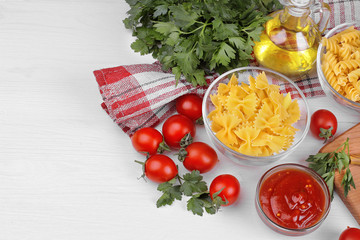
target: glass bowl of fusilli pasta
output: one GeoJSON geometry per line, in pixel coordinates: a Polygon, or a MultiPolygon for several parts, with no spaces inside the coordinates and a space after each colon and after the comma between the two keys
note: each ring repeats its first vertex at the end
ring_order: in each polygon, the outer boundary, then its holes
{"type": "Polygon", "coordinates": [[[348,107],[343,109],[351,109],[360,112],[360,24],[355,22],[345,23],[337,26],[331,30],[324,36],[318,49],[317,58],[317,71],[319,80],[326,95],[342,106],[348,107]]]}
{"type": "Polygon", "coordinates": [[[304,139],[307,134],[310,125],[308,104],[303,93],[295,83],[287,77],[270,69],[249,66],[235,69],[221,75],[211,83],[204,96],[202,110],[205,128],[208,135],[214,145],[223,155],[240,164],[257,166],[269,164],[284,158],[296,149],[304,139]]]}

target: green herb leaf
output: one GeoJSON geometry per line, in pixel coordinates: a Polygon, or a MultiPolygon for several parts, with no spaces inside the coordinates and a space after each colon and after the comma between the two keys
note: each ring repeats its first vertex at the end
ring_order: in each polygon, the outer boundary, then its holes
{"type": "Polygon", "coordinates": [[[343,178],[341,184],[344,188],[344,196],[347,197],[348,193],[351,189],[352,186],[355,190],[356,189],[353,177],[351,173],[349,168],[347,168],[343,178]]]}
{"type": "Polygon", "coordinates": [[[263,29],[261,26],[259,26],[257,27],[251,31],[249,33],[248,31],[249,38],[251,38],[253,42],[260,41],[260,35],[263,29]]]}
{"type": "Polygon", "coordinates": [[[216,18],[213,22],[212,21],[214,34],[213,35],[215,40],[225,40],[231,37],[235,37],[239,36],[238,25],[234,24],[226,24],[222,22],[219,18],[216,18]]]}
{"type": "Polygon", "coordinates": [[[333,199],[333,195],[335,174],[336,169],[340,173],[345,170],[341,183],[342,187],[343,186],[345,198],[348,194],[352,186],[355,190],[355,184],[351,172],[349,168],[350,161],[349,148],[349,139],[348,139],[333,152],[327,153],[319,153],[315,155],[310,155],[306,161],[309,162],[309,167],[317,172],[325,181],[329,189],[331,195],[331,199],[333,199]]]}
{"type": "Polygon", "coordinates": [[[214,54],[212,59],[211,60],[211,69],[215,68],[218,65],[229,65],[230,61],[235,58],[235,55],[236,51],[231,46],[224,42],[220,44],[220,45],[216,52],[214,54]]]}
{"type": "Polygon", "coordinates": [[[164,4],[165,5],[160,5],[155,7],[155,13],[154,11],[153,17],[156,18],[162,15],[166,15],[168,11],[168,5],[164,4]]]}
{"type": "Polygon", "coordinates": [[[203,200],[202,202],[199,198],[193,197],[187,201],[187,210],[191,211],[196,215],[202,216],[204,211],[203,208],[203,200]]]}
{"type": "Polygon", "coordinates": [[[186,196],[191,196],[195,193],[199,193],[207,191],[207,186],[206,182],[202,180],[203,178],[200,174],[200,172],[196,170],[195,170],[190,173],[185,174],[183,177],[184,181],[180,189],[186,196]]]}
{"type": "Polygon", "coordinates": [[[175,177],[174,179],[170,180],[170,181],[159,184],[157,190],[163,192],[162,196],[158,199],[156,204],[158,208],[162,206],[169,205],[170,205],[174,202],[175,198],[177,200],[181,200],[182,198],[182,194],[180,190],[180,185],[175,185],[176,179],[175,177]]]}
{"type": "Polygon", "coordinates": [[[196,11],[188,11],[188,9],[186,9],[186,4],[180,5],[182,4],[177,4],[179,5],[169,6],[169,8],[172,14],[172,18],[176,24],[178,26],[182,28],[186,29],[190,26],[194,24],[198,17],[196,11]]]}
{"type": "Polygon", "coordinates": [[[131,48],[136,52],[140,52],[140,54],[144,55],[149,53],[149,49],[145,42],[141,40],[137,39],[136,41],[131,44],[131,48]]]}
{"type": "Polygon", "coordinates": [[[179,28],[172,22],[160,22],[153,25],[153,26],[156,30],[156,31],[165,35],[168,35],[173,32],[179,32],[179,28]]]}
{"type": "Polygon", "coordinates": [[[177,63],[181,69],[183,69],[184,74],[188,74],[192,73],[195,69],[194,67],[195,67],[199,64],[199,60],[198,60],[196,55],[194,51],[190,51],[192,52],[179,52],[174,54],[174,57],[177,63]]]}
{"type": "Polygon", "coordinates": [[[246,40],[245,42],[244,38],[240,37],[231,37],[230,36],[229,41],[231,44],[233,46],[239,49],[245,49],[246,47],[246,40]]]}
{"type": "Polygon", "coordinates": [[[204,211],[204,210],[209,214],[215,214],[218,210],[220,206],[220,205],[215,204],[217,203],[211,199],[209,192],[205,192],[203,193],[195,194],[188,200],[187,204],[187,208],[188,210],[193,212],[193,214],[202,216],[204,211]]]}

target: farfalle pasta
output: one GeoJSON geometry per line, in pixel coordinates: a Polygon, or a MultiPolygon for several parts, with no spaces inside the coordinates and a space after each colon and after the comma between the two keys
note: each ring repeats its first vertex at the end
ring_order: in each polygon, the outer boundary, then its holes
{"type": "Polygon", "coordinates": [[[263,71],[256,78],[249,76],[249,84],[242,82],[239,86],[238,81],[234,73],[228,83],[220,83],[217,89],[217,93],[210,96],[212,102],[215,108],[209,113],[208,117],[211,121],[211,128],[217,138],[227,146],[232,149],[246,155],[257,156],[269,156],[287,149],[291,146],[297,129],[292,125],[300,119],[300,109],[296,99],[292,100],[290,93],[284,95],[280,93],[280,87],[277,85],[269,84],[266,76],[263,71]]]}
{"type": "Polygon", "coordinates": [[[345,97],[356,102],[360,102],[360,31],[352,26],[336,34],[329,38],[323,38],[322,42],[326,49],[326,53],[322,56],[322,70],[326,79],[334,89],[345,97]]]}

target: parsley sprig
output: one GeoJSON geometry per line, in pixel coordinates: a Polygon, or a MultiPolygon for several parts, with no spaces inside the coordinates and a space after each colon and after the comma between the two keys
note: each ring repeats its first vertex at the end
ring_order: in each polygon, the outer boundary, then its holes
{"type": "Polygon", "coordinates": [[[335,173],[337,170],[340,174],[342,170],[345,171],[341,183],[343,187],[344,191],[344,196],[347,197],[348,193],[351,189],[352,186],[355,190],[355,185],[353,177],[349,168],[350,163],[349,146],[349,137],[347,140],[334,151],[329,153],[318,153],[315,155],[310,155],[306,161],[309,162],[309,167],[317,172],[325,181],[328,187],[331,194],[331,199],[333,199],[334,181],[335,177],[335,173]]]}
{"type": "Polygon", "coordinates": [[[158,186],[157,190],[161,191],[162,193],[161,197],[158,199],[156,204],[158,208],[163,206],[170,205],[176,200],[182,200],[182,196],[186,196],[190,198],[187,201],[187,210],[191,211],[195,215],[203,216],[204,211],[210,214],[215,214],[219,209],[222,204],[226,204],[228,202],[221,200],[223,199],[217,195],[222,191],[220,191],[214,194],[213,199],[211,199],[206,182],[203,180],[203,176],[201,176],[199,171],[195,170],[190,173],[186,173],[181,178],[179,175],[167,182],[162,183],[158,186]]]}
{"type": "Polygon", "coordinates": [[[259,41],[264,24],[269,18],[267,14],[282,7],[277,0],[150,0],[126,0],[130,7],[127,18],[123,20],[126,28],[131,29],[136,40],[131,44],[131,48],[142,55],[150,54],[162,64],[165,70],[171,69],[178,81],[182,75],[194,85],[206,85],[205,74],[211,71],[221,73],[232,68],[249,65],[254,41],[259,41]]]}

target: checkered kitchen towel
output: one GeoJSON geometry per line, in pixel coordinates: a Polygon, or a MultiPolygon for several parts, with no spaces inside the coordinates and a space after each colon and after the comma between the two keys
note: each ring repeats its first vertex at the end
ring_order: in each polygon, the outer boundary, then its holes
{"type": "MultiPolygon", "coordinates": [[[[155,126],[164,120],[176,111],[173,100],[182,95],[188,93],[196,93],[202,96],[205,92],[207,87],[194,87],[184,79],[175,86],[176,81],[173,74],[162,71],[160,64],[158,62],[151,64],[142,64],[122,66],[93,71],[103,99],[102,107],[109,115],[114,122],[118,124],[125,133],[131,136],[137,129],[148,126],[155,126]]],[[[329,4],[332,10],[328,26],[328,30],[342,23],[356,21],[360,22],[360,0],[329,0],[329,4]]],[[[312,71],[309,75],[295,81],[306,97],[325,96],[317,77],[316,71],[312,71]]],[[[219,74],[214,74],[206,77],[208,83],[214,80],[219,74]]]]}
{"type": "MultiPolygon", "coordinates": [[[[131,136],[137,129],[148,126],[155,126],[175,112],[175,105],[173,100],[186,93],[195,93],[203,97],[207,87],[193,87],[192,84],[183,79],[178,82],[177,87],[175,78],[173,74],[162,71],[161,65],[157,62],[150,64],[142,64],[122,66],[94,71],[95,76],[104,102],[101,105],[109,115],[122,129],[127,134],[131,136]]],[[[219,75],[217,74],[205,77],[209,84],[213,80],[219,75]]]]}

